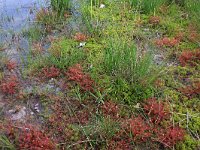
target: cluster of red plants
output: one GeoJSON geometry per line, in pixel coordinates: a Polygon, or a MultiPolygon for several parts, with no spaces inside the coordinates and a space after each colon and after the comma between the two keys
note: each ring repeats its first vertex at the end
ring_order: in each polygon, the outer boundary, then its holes
{"type": "Polygon", "coordinates": [[[20,149],[37,150],[55,150],[55,143],[49,138],[41,131],[31,126],[25,126],[18,128],[15,127],[11,125],[5,125],[4,127],[6,131],[6,135],[10,138],[9,139],[13,141],[17,140],[16,143],[17,148],[20,149]]]}
{"type": "Polygon", "coordinates": [[[153,25],[158,25],[160,22],[160,17],[158,16],[151,16],[149,19],[149,23],[153,25]]]}
{"type": "Polygon", "coordinates": [[[185,132],[183,129],[177,126],[178,127],[171,127],[167,129],[163,129],[157,130],[157,138],[156,140],[161,143],[166,147],[171,147],[173,146],[180,141],[184,140],[185,132]]]}
{"type": "Polygon", "coordinates": [[[53,150],[55,149],[55,145],[52,141],[51,139],[50,139],[42,132],[33,128],[34,127],[28,127],[30,128],[26,128],[22,129],[22,130],[18,139],[20,149],[38,150],[53,150]]]}
{"type": "Polygon", "coordinates": [[[80,84],[81,89],[85,91],[93,91],[93,86],[94,82],[89,75],[84,73],[83,70],[83,69],[80,64],[77,64],[71,67],[69,67],[68,72],[67,70],[66,74],[68,78],[68,80],[76,82],[79,86],[80,84]]]}
{"type": "Polygon", "coordinates": [[[16,77],[14,76],[12,76],[8,78],[3,80],[0,85],[0,88],[3,93],[8,94],[15,94],[18,88],[19,84],[19,83],[16,77]]]}
{"type": "Polygon", "coordinates": [[[17,63],[14,61],[11,60],[6,63],[6,68],[11,71],[12,70],[16,68],[17,67],[17,63]]]}
{"type": "Polygon", "coordinates": [[[109,116],[113,118],[118,118],[119,116],[119,106],[113,102],[111,101],[108,101],[104,102],[104,103],[101,107],[102,111],[104,115],[109,116]]]}
{"type": "Polygon", "coordinates": [[[173,47],[179,44],[180,42],[180,40],[175,38],[171,38],[165,37],[164,38],[155,40],[155,44],[160,47],[166,46],[167,47],[173,47]]]}
{"type": "Polygon", "coordinates": [[[200,53],[199,48],[198,50],[192,51],[186,51],[182,52],[182,53],[179,58],[179,60],[182,66],[190,65],[191,66],[196,66],[196,64],[200,62],[200,53]]]}
{"type": "Polygon", "coordinates": [[[132,117],[132,118],[127,120],[127,119],[122,122],[122,128],[125,132],[120,131],[119,133],[121,138],[122,137],[127,133],[132,133],[132,138],[128,140],[132,140],[135,142],[139,143],[149,141],[155,142],[154,141],[158,142],[162,144],[166,147],[171,147],[173,146],[184,139],[185,133],[183,129],[177,126],[178,127],[173,127],[169,124],[171,123],[169,119],[170,111],[169,113],[168,106],[165,104],[167,103],[159,102],[154,98],[149,98],[151,99],[148,99],[143,108],[147,118],[145,118],[141,116],[136,117],[132,117]],[[167,125],[163,126],[161,122],[166,122],[165,124],[167,125]]]}
{"type": "Polygon", "coordinates": [[[189,97],[194,97],[192,96],[199,95],[200,93],[200,82],[196,82],[198,83],[195,83],[191,86],[187,86],[183,88],[179,89],[180,92],[181,90],[181,92],[189,97]]]}
{"type": "Polygon", "coordinates": [[[150,138],[152,134],[151,133],[151,128],[144,120],[141,116],[139,116],[135,118],[129,120],[130,129],[131,133],[135,136],[133,136],[133,140],[137,142],[144,142],[149,138],[150,138]]]}
{"type": "Polygon", "coordinates": [[[149,117],[149,121],[153,123],[158,124],[165,119],[168,119],[169,117],[169,108],[168,110],[167,105],[164,105],[166,104],[162,102],[158,102],[157,103],[156,98],[150,98],[143,107],[145,111],[145,112],[148,116],[149,117]]]}
{"type": "Polygon", "coordinates": [[[45,77],[50,78],[55,78],[59,76],[60,74],[60,70],[57,68],[53,66],[49,67],[46,67],[42,69],[43,74],[44,72],[45,77]]]}
{"type": "Polygon", "coordinates": [[[108,149],[111,150],[131,150],[131,147],[129,139],[122,139],[119,137],[114,139],[113,139],[109,142],[108,149]]]}
{"type": "Polygon", "coordinates": [[[45,131],[50,135],[55,138],[58,143],[68,142],[69,143],[73,141],[80,140],[78,139],[82,138],[78,131],[77,131],[70,127],[73,124],[79,124],[84,125],[88,123],[90,115],[91,115],[89,111],[88,110],[83,108],[80,102],[76,101],[70,102],[71,103],[67,102],[64,98],[64,100],[60,97],[56,96],[52,96],[49,98],[55,102],[51,107],[54,113],[49,117],[45,131]],[[75,115],[70,114],[69,107],[72,108],[73,108],[74,114],[75,115]]]}
{"type": "Polygon", "coordinates": [[[82,42],[87,40],[87,36],[81,33],[76,33],[74,37],[75,40],[79,42],[82,42]]]}

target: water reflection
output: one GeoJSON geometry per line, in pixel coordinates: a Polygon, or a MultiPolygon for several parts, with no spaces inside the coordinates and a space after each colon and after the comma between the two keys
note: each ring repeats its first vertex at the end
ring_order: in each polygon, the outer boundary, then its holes
{"type": "Polygon", "coordinates": [[[0,0],[0,28],[4,30],[11,30],[18,31],[22,29],[23,28],[27,27],[27,26],[32,19],[33,21],[34,16],[34,12],[40,7],[45,5],[45,1],[33,0],[0,0]]]}
{"type": "Polygon", "coordinates": [[[27,37],[23,36],[22,32],[30,26],[34,20],[37,10],[41,7],[47,6],[47,0],[0,0],[0,45],[4,45],[6,48],[4,55],[5,54],[10,58],[20,61],[20,57],[26,57],[25,55],[28,51],[29,47],[29,43],[27,37]],[[18,51],[21,50],[21,52],[18,51]]]}

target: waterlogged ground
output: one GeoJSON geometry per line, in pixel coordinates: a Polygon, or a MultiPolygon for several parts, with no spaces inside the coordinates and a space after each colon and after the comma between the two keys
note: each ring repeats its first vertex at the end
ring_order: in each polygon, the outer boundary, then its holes
{"type": "Polygon", "coordinates": [[[33,0],[21,0],[17,1],[11,0],[3,0],[1,1],[0,2],[0,42],[3,48],[6,48],[6,55],[9,55],[10,58],[15,59],[15,61],[21,62],[20,61],[20,57],[22,57],[29,47],[28,38],[23,35],[23,31],[24,31],[33,24],[35,16],[36,11],[40,8],[48,4],[43,1],[33,0]]]}
{"type": "Polygon", "coordinates": [[[110,150],[153,150],[170,150],[198,150],[200,146],[200,108],[200,73],[199,69],[200,59],[200,29],[198,16],[200,3],[196,1],[184,6],[178,2],[158,4],[156,8],[146,7],[137,7],[130,1],[112,0],[92,1],[70,0],[71,5],[59,13],[60,9],[52,8],[48,1],[30,0],[0,0],[0,148],[5,148],[11,150],[17,149],[46,150],[80,149],[95,150],[101,149],[110,150]]]}
{"type": "MultiPolygon", "coordinates": [[[[12,76],[17,77],[20,84],[22,93],[27,93],[31,95],[36,92],[43,93],[56,94],[61,91],[58,81],[54,80],[53,78],[45,83],[41,83],[38,79],[32,80],[29,78],[24,78],[23,73],[25,69],[28,59],[31,50],[34,45],[30,38],[27,34],[31,28],[37,26],[36,14],[43,8],[44,9],[48,7],[49,5],[48,1],[28,0],[30,1],[24,0],[19,1],[11,0],[5,0],[0,3],[1,10],[0,11],[1,16],[0,27],[0,40],[2,55],[1,59],[1,63],[11,62],[11,68],[14,67],[12,70],[6,69],[2,75],[1,73],[1,77],[12,76]]],[[[6,119],[13,121],[22,122],[26,124],[29,123],[37,124],[38,122],[41,123],[41,118],[37,115],[44,109],[41,105],[40,99],[37,95],[32,97],[27,97],[27,102],[25,103],[18,101],[18,97],[9,97],[16,100],[13,104],[4,99],[4,96],[0,94],[0,106],[2,110],[0,114],[3,114],[6,119]]],[[[74,32],[78,32],[81,22],[79,8],[79,4],[77,0],[72,1],[74,6],[69,13],[73,15],[69,20],[67,26],[63,27],[62,32],[56,30],[52,33],[48,34],[53,38],[58,36],[58,34],[62,35],[65,34],[69,36],[74,32]]],[[[38,44],[40,48],[46,52],[50,44],[48,37],[45,39],[41,39],[40,43],[38,44]]],[[[37,28],[42,28],[39,24],[37,28]]],[[[35,44],[37,48],[37,44],[35,44]]]]}

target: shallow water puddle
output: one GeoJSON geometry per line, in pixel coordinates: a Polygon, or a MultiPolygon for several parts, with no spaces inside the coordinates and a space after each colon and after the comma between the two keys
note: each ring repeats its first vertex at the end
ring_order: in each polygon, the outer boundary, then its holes
{"type": "Polygon", "coordinates": [[[30,27],[34,20],[35,16],[35,14],[40,7],[43,7],[47,5],[47,1],[43,0],[42,1],[36,0],[0,0],[0,44],[4,46],[6,50],[6,54],[9,58],[13,59],[18,62],[20,61],[20,57],[19,50],[27,51],[29,47],[28,41],[27,37],[24,37],[21,33],[29,27],[30,27]]]}

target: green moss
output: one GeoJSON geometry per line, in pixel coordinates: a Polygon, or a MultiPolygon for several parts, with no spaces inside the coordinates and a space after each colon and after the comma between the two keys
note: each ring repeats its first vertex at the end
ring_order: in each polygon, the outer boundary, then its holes
{"type": "Polygon", "coordinates": [[[130,105],[135,104],[146,99],[154,96],[155,89],[153,87],[145,85],[144,86],[139,83],[131,84],[122,79],[117,79],[110,87],[111,90],[109,94],[110,94],[110,99],[116,100],[122,103],[128,104],[130,105]]]}
{"type": "Polygon", "coordinates": [[[190,136],[188,134],[185,138],[185,141],[176,145],[176,149],[179,150],[191,150],[198,149],[199,145],[200,147],[200,142],[197,140],[196,140],[190,136]]]}
{"type": "Polygon", "coordinates": [[[49,55],[47,59],[49,63],[49,64],[53,65],[61,69],[66,69],[68,67],[73,65],[74,64],[79,63],[85,59],[86,53],[81,47],[79,49],[79,44],[71,39],[62,38],[57,41],[58,42],[53,43],[51,47],[49,48],[50,56],[49,55]]]}

